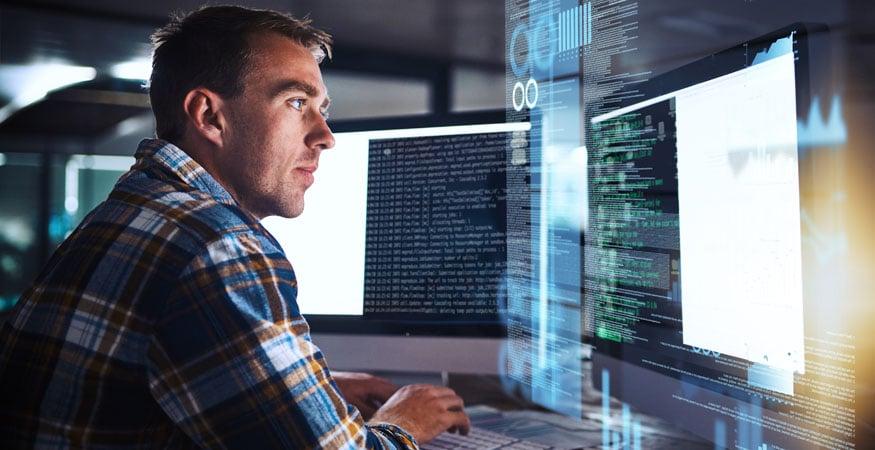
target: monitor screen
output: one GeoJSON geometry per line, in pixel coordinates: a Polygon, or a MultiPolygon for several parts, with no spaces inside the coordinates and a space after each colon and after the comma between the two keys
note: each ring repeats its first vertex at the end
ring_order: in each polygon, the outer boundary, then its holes
{"type": "Polygon", "coordinates": [[[513,136],[527,133],[528,123],[491,123],[450,126],[404,128],[335,133],[336,147],[322,153],[314,185],[306,192],[304,213],[296,219],[266,218],[263,222],[282,245],[295,270],[298,282],[298,304],[315,331],[400,335],[500,335],[501,297],[506,263],[506,204],[505,171],[508,145],[513,136]]]}
{"type": "MultiPolygon", "coordinates": [[[[844,439],[840,426],[810,430],[804,425],[815,420],[820,389],[827,386],[839,393],[847,388],[842,380],[825,376],[823,363],[812,351],[813,330],[806,330],[803,267],[799,125],[807,104],[807,29],[800,24],[724,51],[650,81],[642,90],[645,97],[591,120],[590,182],[591,212],[584,276],[587,300],[593,306],[594,381],[604,392],[682,424],[724,446],[728,442],[767,442],[789,448],[812,444],[831,445],[844,439]],[[726,427],[738,420],[738,428],[726,427]]],[[[841,417],[841,407],[852,407],[853,398],[834,402],[833,413],[841,417]]]]}
{"type": "MultiPolygon", "coordinates": [[[[638,269],[610,273],[616,284],[626,285],[623,297],[647,303],[665,304],[666,319],[637,322],[616,314],[605,314],[598,319],[596,334],[601,339],[631,343],[651,328],[659,330],[672,320],[681,325],[680,344],[746,360],[790,373],[804,371],[800,205],[796,128],[795,55],[792,51],[792,34],[775,42],[774,49],[786,45],[785,52],[722,76],[625,107],[593,119],[594,138],[600,143],[597,158],[609,174],[592,180],[601,187],[610,187],[618,196],[596,202],[603,211],[614,206],[623,206],[624,216],[607,219],[621,228],[636,231],[633,246],[621,238],[592,249],[594,259],[601,255],[631,269],[636,262],[638,269]],[[624,155],[622,163],[608,162],[619,150],[624,155]]],[[[611,266],[611,261],[601,260],[594,268],[594,279],[605,274],[597,269],[611,266]]],[[[596,288],[594,297],[604,292],[596,288]]],[[[596,218],[600,226],[606,219],[596,218]]]]}

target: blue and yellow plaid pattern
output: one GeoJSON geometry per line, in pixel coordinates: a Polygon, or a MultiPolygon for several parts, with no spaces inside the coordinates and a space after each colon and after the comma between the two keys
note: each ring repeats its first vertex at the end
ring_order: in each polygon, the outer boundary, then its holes
{"type": "Polygon", "coordinates": [[[152,139],[140,143],[135,165],[120,179],[106,201],[93,210],[58,249],[30,289],[22,297],[0,334],[0,448],[131,448],[416,448],[416,443],[408,433],[390,424],[364,424],[360,413],[342,398],[296,304],[296,277],[279,244],[255,218],[240,208],[224,188],[183,151],[168,142],[152,139]]]}

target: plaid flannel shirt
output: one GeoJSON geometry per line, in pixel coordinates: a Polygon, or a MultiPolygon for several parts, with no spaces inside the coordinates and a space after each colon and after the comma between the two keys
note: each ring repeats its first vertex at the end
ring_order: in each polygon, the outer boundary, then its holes
{"type": "Polygon", "coordinates": [[[279,244],[255,218],[241,209],[225,189],[182,150],[162,140],[143,140],[137,152],[135,165],[121,177],[106,201],[97,207],[59,248],[31,288],[23,296],[0,332],[0,447],[183,448],[416,448],[416,443],[407,432],[391,424],[364,424],[360,413],[343,399],[318,348],[311,342],[308,325],[297,308],[295,275],[279,244]]]}

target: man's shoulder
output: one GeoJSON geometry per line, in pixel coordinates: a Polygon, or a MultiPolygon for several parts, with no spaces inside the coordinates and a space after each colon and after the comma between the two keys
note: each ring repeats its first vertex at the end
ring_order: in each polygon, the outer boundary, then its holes
{"type": "Polygon", "coordinates": [[[152,176],[145,172],[135,171],[128,174],[119,181],[105,202],[92,212],[83,224],[112,223],[130,228],[137,232],[175,236],[175,241],[187,241],[190,250],[197,252],[208,244],[232,235],[247,234],[261,234],[263,229],[255,218],[235,205],[220,202],[208,193],[176,180],[168,180],[152,176]]]}

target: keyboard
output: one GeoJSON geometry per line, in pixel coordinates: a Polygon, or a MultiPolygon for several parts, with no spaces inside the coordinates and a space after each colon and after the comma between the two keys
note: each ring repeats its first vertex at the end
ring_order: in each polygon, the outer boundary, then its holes
{"type": "Polygon", "coordinates": [[[550,447],[529,441],[515,438],[476,427],[472,426],[468,435],[464,436],[459,434],[449,433],[443,433],[427,444],[421,447],[423,450],[464,449],[509,449],[524,450],[547,449],[550,447]]]}

